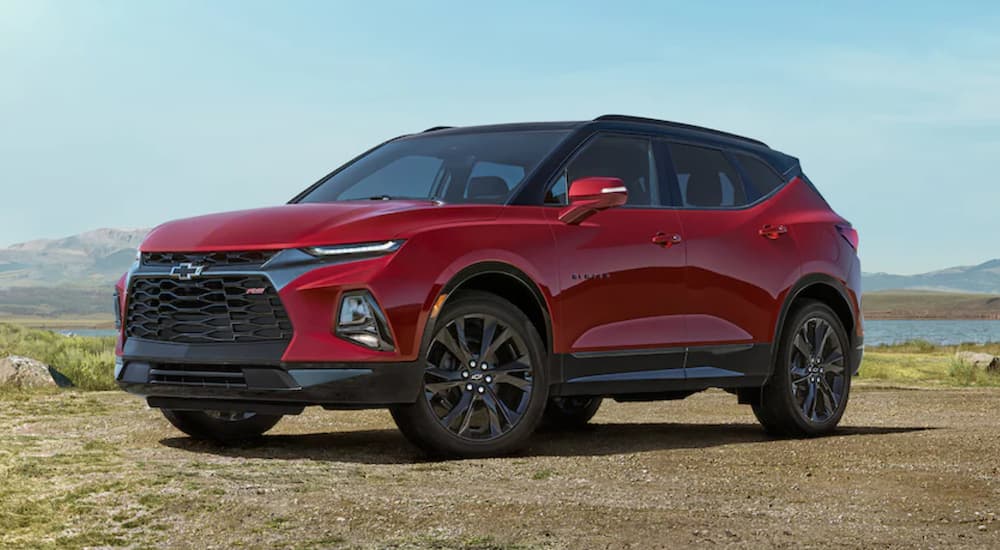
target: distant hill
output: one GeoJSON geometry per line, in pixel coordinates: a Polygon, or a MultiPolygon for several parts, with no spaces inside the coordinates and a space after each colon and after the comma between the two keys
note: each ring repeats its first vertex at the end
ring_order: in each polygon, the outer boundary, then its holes
{"type": "Polygon", "coordinates": [[[862,278],[862,288],[865,293],[886,290],[931,290],[951,292],[978,293],[1000,294],[1000,259],[994,259],[975,266],[961,266],[915,275],[897,275],[885,273],[863,273],[862,278]]]}
{"type": "Polygon", "coordinates": [[[150,229],[111,229],[105,228],[59,239],[45,239],[16,244],[0,250],[0,289],[19,287],[81,287],[85,288],[104,287],[112,283],[126,271],[134,260],[136,249],[150,229]]]}
{"type": "Polygon", "coordinates": [[[891,290],[865,293],[862,302],[865,318],[869,320],[878,319],[989,319],[1000,320],[1000,295],[984,294],[966,294],[932,291],[906,290],[891,290]]]}

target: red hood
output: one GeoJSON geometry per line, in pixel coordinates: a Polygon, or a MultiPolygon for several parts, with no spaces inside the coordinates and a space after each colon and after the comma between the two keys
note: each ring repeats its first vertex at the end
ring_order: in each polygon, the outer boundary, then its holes
{"type": "Polygon", "coordinates": [[[414,230],[441,223],[458,223],[496,218],[500,211],[500,206],[484,205],[443,205],[430,201],[355,201],[331,203],[297,204],[208,215],[168,222],[155,228],[140,246],[142,251],[177,252],[277,249],[383,240],[398,237],[404,238],[414,230]]]}

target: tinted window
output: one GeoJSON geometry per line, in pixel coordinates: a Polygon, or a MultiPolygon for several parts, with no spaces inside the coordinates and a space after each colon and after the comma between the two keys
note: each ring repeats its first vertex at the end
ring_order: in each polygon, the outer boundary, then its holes
{"type": "Polygon", "coordinates": [[[502,132],[417,135],[392,141],[372,151],[328,178],[302,198],[298,202],[325,202],[386,197],[403,199],[436,199],[451,203],[504,203],[509,199],[512,191],[567,134],[563,131],[502,131],[502,132]]]}
{"type": "Polygon", "coordinates": [[[734,154],[743,171],[749,180],[749,184],[756,192],[756,197],[762,197],[768,195],[784,183],[782,178],[764,162],[754,157],[743,154],[734,154]]]}
{"type": "Polygon", "coordinates": [[[359,179],[356,184],[346,189],[338,198],[344,200],[363,199],[381,195],[396,196],[428,196],[432,186],[442,167],[443,161],[439,158],[423,156],[407,156],[395,160],[385,166],[366,176],[359,179]]]}
{"type": "Polygon", "coordinates": [[[627,205],[647,206],[660,204],[654,159],[650,141],[642,138],[607,136],[598,136],[588,142],[567,166],[566,170],[559,176],[547,195],[546,203],[565,204],[567,183],[586,177],[615,177],[621,179],[628,191],[627,205]]]}
{"type": "Polygon", "coordinates": [[[685,207],[702,208],[735,207],[747,204],[747,196],[742,182],[735,169],[722,152],[714,149],[678,144],[669,144],[677,176],[682,203],[685,207]]]}

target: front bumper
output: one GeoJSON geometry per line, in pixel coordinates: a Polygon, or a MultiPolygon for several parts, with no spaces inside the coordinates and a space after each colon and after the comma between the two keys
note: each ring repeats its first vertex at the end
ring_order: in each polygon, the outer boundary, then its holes
{"type": "Polygon", "coordinates": [[[208,365],[123,360],[116,368],[116,382],[125,391],[145,397],[151,406],[158,407],[209,410],[256,410],[261,412],[269,408],[300,409],[309,405],[319,405],[331,408],[374,408],[416,402],[421,386],[422,370],[414,363],[283,363],[272,365],[208,365]]]}

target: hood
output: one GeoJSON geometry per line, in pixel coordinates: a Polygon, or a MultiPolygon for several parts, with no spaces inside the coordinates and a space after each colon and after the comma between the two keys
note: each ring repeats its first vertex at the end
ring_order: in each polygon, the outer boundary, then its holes
{"type": "Polygon", "coordinates": [[[187,252],[241,250],[264,250],[340,244],[403,238],[415,230],[439,223],[457,223],[497,218],[501,207],[494,205],[445,205],[431,201],[351,201],[328,203],[295,204],[207,215],[169,222],[157,227],[147,237],[139,249],[149,252],[187,252]]]}

